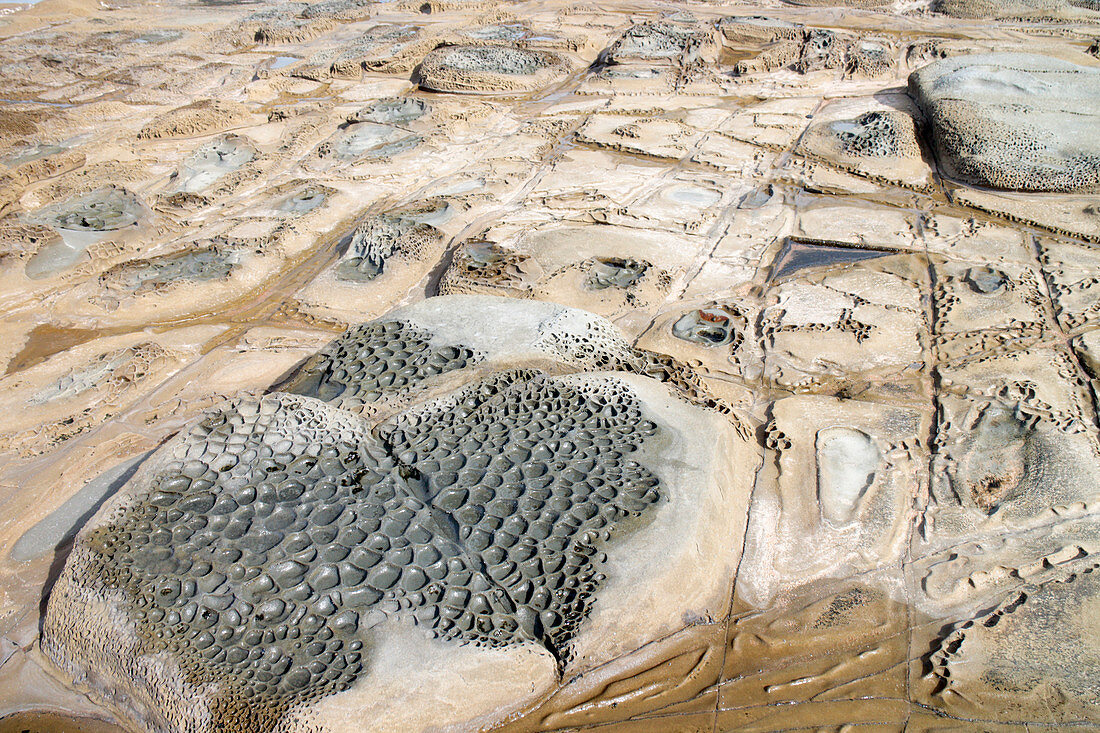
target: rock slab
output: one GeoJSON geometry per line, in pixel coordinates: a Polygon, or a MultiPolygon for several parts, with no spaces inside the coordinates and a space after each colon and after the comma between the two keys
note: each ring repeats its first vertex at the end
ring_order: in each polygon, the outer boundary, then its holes
{"type": "Polygon", "coordinates": [[[1082,66],[1055,58],[1023,53],[994,53],[948,58],[923,67],[909,76],[909,92],[926,116],[930,139],[942,166],[949,175],[971,184],[1011,190],[1063,192],[1100,190],[1100,108],[1100,69],[1082,66]]]}
{"type": "Polygon", "coordinates": [[[351,330],[302,367],[279,391],[214,407],[157,451],[81,532],[47,605],[42,648],[62,670],[129,720],[150,731],[357,731],[365,714],[383,731],[482,726],[536,702],[566,676],[574,676],[682,627],[687,619],[720,618],[726,613],[756,458],[733,416],[702,405],[688,382],[663,376],[604,319],[561,306],[480,296],[443,296],[351,330]],[[599,357],[587,368],[578,353],[599,357]]]}

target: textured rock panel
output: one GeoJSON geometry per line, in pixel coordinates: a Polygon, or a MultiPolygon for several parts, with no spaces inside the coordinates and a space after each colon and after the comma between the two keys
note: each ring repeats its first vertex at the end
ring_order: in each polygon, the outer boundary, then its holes
{"type": "Polygon", "coordinates": [[[673,62],[683,65],[697,61],[705,55],[713,56],[716,50],[715,34],[713,29],[692,20],[678,20],[669,19],[645,22],[632,26],[605,51],[606,61],[615,64],[620,64],[635,61],[656,61],[673,62]]]}
{"type": "MultiPolygon", "coordinates": [[[[618,352],[622,367],[641,372],[644,361],[601,319],[557,306],[458,296],[423,304],[351,331],[299,371],[287,387],[302,394],[276,393],[215,408],[156,452],[82,532],[50,599],[42,646],[55,663],[131,719],[156,731],[347,729],[320,700],[345,692],[368,709],[390,676],[376,664],[400,665],[392,646],[436,644],[447,659],[459,645],[506,649],[506,656],[457,655],[430,675],[443,684],[461,668],[473,674],[534,650],[561,673],[573,665],[589,666],[651,638],[686,612],[714,617],[724,611],[733,566],[680,599],[644,587],[678,580],[702,546],[727,544],[743,513],[717,511],[730,489],[728,445],[713,445],[695,458],[704,443],[686,435],[693,419],[710,426],[707,440],[734,432],[727,418],[671,397],[667,387],[646,376],[583,373],[583,359],[572,342],[618,352]],[[615,626],[638,594],[653,596],[640,612],[648,620],[626,635],[615,626]],[[502,323],[515,314],[512,334],[456,329],[459,318],[502,323]],[[388,403],[390,418],[372,424],[373,403],[388,403]],[[670,475],[665,461],[692,463],[670,475]],[[548,377],[546,369],[582,373],[548,377]],[[679,537],[696,538],[678,550],[679,537]]],[[[539,663],[525,668],[534,691],[544,682],[539,663]]],[[[466,706],[454,713],[472,719],[495,711],[466,706]]]]}
{"type": "Polygon", "coordinates": [[[224,130],[248,122],[249,109],[242,104],[218,100],[198,100],[192,103],[168,112],[155,118],[138,133],[138,137],[144,139],[152,139],[201,135],[224,130]]]}
{"type": "Polygon", "coordinates": [[[419,223],[410,218],[383,215],[363,224],[353,233],[346,258],[336,267],[336,279],[359,282],[372,280],[382,274],[388,260],[395,256],[402,261],[427,259],[426,255],[440,248],[442,236],[438,230],[427,224],[419,223]]]}
{"type": "Polygon", "coordinates": [[[970,183],[1011,190],[1068,192],[1100,189],[1100,144],[1094,131],[1100,126],[1100,70],[1034,54],[999,53],[951,58],[930,64],[909,76],[909,91],[926,116],[931,140],[941,163],[951,175],[970,183]]]}
{"type": "Polygon", "coordinates": [[[570,66],[562,57],[553,52],[505,46],[445,46],[429,52],[419,67],[419,84],[426,89],[444,92],[479,93],[519,92],[533,90],[546,86],[567,72],[570,66]]]}

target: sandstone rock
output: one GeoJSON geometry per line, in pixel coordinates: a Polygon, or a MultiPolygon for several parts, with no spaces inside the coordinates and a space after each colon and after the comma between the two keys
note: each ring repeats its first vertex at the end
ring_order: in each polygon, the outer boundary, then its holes
{"type": "Polygon", "coordinates": [[[1094,132],[1100,122],[1100,70],[1053,58],[1029,54],[988,54],[953,58],[932,63],[909,76],[909,90],[927,118],[930,137],[941,163],[949,174],[970,183],[1004,189],[1031,191],[1079,191],[1100,189],[1100,142],[1094,132]]]}
{"type": "Polygon", "coordinates": [[[302,293],[303,299],[313,304],[321,312],[343,319],[353,319],[357,315],[378,315],[388,310],[399,296],[413,288],[427,276],[446,250],[448,240],[444,233],[429,222],[439,220],[439,213],[447,208],[437,200],[426,200],[386,211],[368,218],[352,230],[346,249],[338,262],[323,273],[302,293]]]}
{"type": "Polygon", "coordinates": [[[887,108],[875,108],[861,111],[848,105],[834,104],[815,116],[815,122],[808,128],[799,145],[799,149],[812,156],[851,170],[859,174],[900,181],[914,185],[927,185],[931,178],[931,169],[923,159],[918,130],[912,115],[906,111],[887,108]]]}
{"type": "Polygon", "coordinates": [[[426,55],[419,68],[418,77],[420,86],[433,91],[471,93],[493,93],[530,91],[544,87],[563,76],[570,68],[568,62],[558,54],[548,51],[505,46],[443,46],[426,55]]]}
{"type": "Polygon", "coordinates": [[[910,453],[909,442],[927,416],[912,409],[847,400],[842,401],[806,395],[786,398],[777,402],[767,441],[775,456],[776,488],[754,496],[754,505],[745,558],[746,566],[753,568],[739,577],[739,594],[760,604],[784,592],[791,582],[798,584],[823,575],[857,573],[877,567],[877,559],[904,541],[909,515],[906,498],[912,493],[920,458],[910,453]],[[812,542],[816,548],[812,556],[799,549],[803,542],[812,542]]]}
{"type": "Polygon", "coordinates": [[[356,122],[348,125],[340,130],[328,141],[318,148],[318,155],[323,158],[331,156],[341,161],[351,161],[387,158],[411,149],[420,142],[420,138],[394,125],[369,122],[356,122]]]}
{"type": "Polygon", "coordinates": [[[81,532],[47,608],[43,647],[56,664],[125,716],[154,731],[351,731],[369,714],[381,730],[484,724],[534,701],[566,674],[580,673],[681,627],[684,618],[717,618],[724,614],[740,548],[755,450],[738,432],[736,419],[682,399],[699,397],[687,385],[645,376],[645,355],[630,348],[606,321],[572,308],[483,297],[450,296],[424,302],[353,330],[305,365],[280,392],[215,408],[155,452],[81,532]],[[474,694],[458,696],[460,683],[482,679],[474,694]]]}
{"type": "Polygon", "coordinates": [[[151,139],[170,137],[193,136],[222,131],[243,124],[248,120],[249,112],[247,107],[239,103],[217,100],[200,100],[176,109],[159,116],[143,128],[138,134],[138,138],[151,139]]]}
{"type": "Polygon", "coordinates": [[[175,190],[184,193],[196,193],[202,191],[252,161],[256,156],[256,150],[245,137],[230,134],[218,137],[199,146],[182,163],[178,172],[175,190]]]}
{"type": "Polygon", "coordinates": [[[399,216],[383,216],[371,220],[360,226],[353,234],[346,257],[337,267],[335,272],[337,279],[351,281],[370,281],[382,274],[388,260],[395,257],[399,260],[426,260],[431,258],[427,248],[440,249],[442,234],[435,228],[412,219],[399,216]]]}
{"type": "Polygon", "coordinates": [[[736,75],[747,75],[789,68],[801,74],[832,69],[842,69],[847,76],[861,78],[881,76],[891,73],[896,66],[894,46],[888,39],[789,24],[779,24],[769,19],[734,19],[722,25],[723,33],[735,48],[753,49],[753,55],[739,60],[733,65],[736,75]]]}
{"type": "Polygon", "coordinates": [[[408,58],[416,47],[422,31],[413,25],[377,24],[370,27],[364,32],[334,48],[328,48],[307,58],[304,64],[294,66],[293,75],[308,79],[345,78],[359,78],[365,68],[388,68],[392,66],[403,69],[416,63],[408,58]]]}
{"type": "Polygon", "coordinates": [[[0,8],[0,412],[0,730],[215,730],[265,731],[697,731],[1086,729],[1097,719],[1096,573],[1100,555],[1100,206],[1095,185],[1062,192],[1024,190],[1011,176],[1072,182],[1095,167],[1089,133],[1095,125],[1096,0],[799,0],[739,3],[493,3],[483,0],[160,1],[45,0],[0,8]],[[930,104],[956,114],[939,144],[904,81],[929,63],[963,92],[930,104]],[[421,88],[420,72],[459,49],[437,76],[467,95],[421,88]],[[967,55],[1010,54],[995,72],[966,76],[967,55]],[[1026,66],[1026,53],[1040,53],[1089,73],[1026,66]],[[947,148],[986,167],[962,173],[947,148]],[[541,66],[549,52],[569,67],[541,66]]]}
{"type": "Polygon", "coordinates": [[[718,27],[725,41],[735,45],[765,44],[781,40],[792,40],[802,38],[803,28],[792,22],[765,16],[729,16],[721,20],[718,27]]]}
{"type": "Polygon", "coordinates": [[[361,109],[349,118],[349,122],[370,122],[378,124],[395,124],[404,125],[421,118],[430,112],[431,108],[425,100],[410,97],[377,100],[361,109]]]}
{"type": "Polygon", "coordinates": [[[515,296],[532,297],[588,310],[609,318],[615,318],[651,308],[663,300],[685,270],[695,253],[689,239],[661,233],[642,233],[623,227],[609,226],[566,227],[551,226],[543,229],[526,227],[514,238],[509,237],[499,243],[476,241],[461,246],[440,283],[441,293],[511,293],[515,296]]]}
{"type": "Polygon", "coordinates": [[[1096,655],[1089,651],[1094,643],[1095,625],[1090,613],[1100,598],[1097,572],[1092,570],[1030,586],[1026,591],[1008,594],[998,606],[980,613],[974,620],[958,624],[940,644],[932,656],[934,666],[931,678],[938,682],[936,694],[952,710],[965,715],[967,711],[993,709],[1001,719],[1008,720],[1041,706],[1049,706],[1051,721],[1059,723],[1075,720],[1097,721],[1095,689],[1100,673],[1096,655]],[[974,671],[983,670],[980,677],[974,671]]]}
{"type": "Polygon", "coordinates": [[[931,4],[934,11],[957,18],[976,19],[1074,20],[1094,20],[1097,16],[1097,8],[1084,2],[1068,2],[1064,0],[936,0],[931,4]]]}
{"type": "Polygon", "coordinates": [[[28,278],[43,279],[63,273],[78,263],[93,244],[109,237],[133,236],[139,222],[147,217],[147,209],[132,192],[119,186],[112,185],[100,188],[83,195],[69,197],[64,201],[44,207],[33,214],[30,220],[52,226],[61,234],[60,240],[45,244],[27,261],[25,269],[28,278]]]}
{"type": "Polygon", "coordinates": [[[714,29],[692,19],[669,18],[663,20],[646,22],[631,27],[605,51],[605,58],[609,63],[618,64],[634,61],[658,61],[687,65],[704,58],[712,58],[717,50],[714,29]]]}

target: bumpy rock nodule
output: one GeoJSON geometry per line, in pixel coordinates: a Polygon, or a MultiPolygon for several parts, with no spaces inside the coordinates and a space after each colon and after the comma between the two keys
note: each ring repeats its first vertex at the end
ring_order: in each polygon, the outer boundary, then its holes
{"type": "MultiPolygon", "coordinates": [[[[372,629],[388,619],[401,619],[447,641],[488,646],[540,645],[563,667],[605,580],[606,551],[647,524],[656,504],[670,500],[646,458],[670,439],[630,381],[606,375],[552,376],[532,365],[500,370],[500,353],[453,343],[407,319],[391,317],[355,328],[301,368],[278,392],[213,409],[159,450],[116,499],[82,531],[53,593],[46,613],[43,647],[53,660],[149,729],[167,731],[272,730],[285,728],[291,711],[353,686],[370,665],[372,629]],[[461,386],[436,389],[436,398],[409,406],[409,391],[466,374],[461,386]],[[382,423],[367,420],[374,403],[398,405],[382,423]]],[[[516,308],[544,318],[541,343],[520,347],[557,355],[560,369],[570,361],[569,340],[598,341],[606,353],[622,348],[609,324],[582,314],[583,335],[577,337],[577,316],[569,309],[537,304],[516,308]]],[[[456,296],[445,299],[460,307],[504,300],[456,296]]]]}
{"type": "Polygon", "coordinates": [[[422,255],[423,251],[434,245],[438,245],[442,238],[441,232],[430,225],[418,222],[410,216],[382,215],[369,220],[356,229],[352,236],[346,258],[335,267],[336,279],[357,282],[365,282],[373,280],[383,273],[388,260],[395,256],[399,259],[411,259],[422,255]]]}
{"type": "Polygon", "coordinates": [[[909,79],[909,91],[927,117],[930,137],[942,165],[950,174],[966,182],[998,188],[1029,191],[1079,191],[1100,189],[1100,141],[1094,133],[1100,124],[1100,70],[1049,57],[1018,53],[998,53],[950,58],[935,62],[913,73],[909,79]]]}
{"type": "Polygon", "coordinates": [[[569,71],[569,63],[558,54],[549,51],[506,46],[445,46],[433,50],[422,60],[418,75],[420,86],[426,89],[443,92],[474,93],[494,93],[531,91],[546,86],[569,71]]]}

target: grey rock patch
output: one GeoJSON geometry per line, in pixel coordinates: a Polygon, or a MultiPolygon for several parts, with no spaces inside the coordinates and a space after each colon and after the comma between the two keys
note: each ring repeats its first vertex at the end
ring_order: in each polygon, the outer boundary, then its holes
{"type": "Polygon", "coordinates": [[[59,240],[48,243],[26,262],[25,273],[30,279],[41,279],[62,273],[77,263],[90,245],[120,231],[136,225],[144,213],[144,207],[134,194],[118,186],[106,186],[45,208],[35,214],[32,220],[53,226],[62,236],[59,240]]]}
{"type": "Polygon", "coordinates": [[[378,124],[403,125],[416,120],[427,114],[431,108],[429,104],[423,100],[410,97],[395,97],[377,100],[366,106],[349,118],[349,122],[369,122],[378,124]]]}
{"type": "Polygon", "coordinates": [[[78,197],[66,201],[39,217],[61,229],[82,232],[106,232],[118,230],[136,223],[141,215],[141,204],[133,194],[126,190],[115,186],[107,186],[78,197]]]}
{"type": "Polygon", "coordinates": [[[430,52],[421,63],[417,77],[422,88],[434,91],[468,93],[495,93],[528,91],[545,86],[565,73],[569,67],[563,57],[548,51],[508,46],[443,46],[430,52]]]}
{"type": "Polygon", "coordinates": [[[441,233],[433,227],[399,215],[382,215],[369,220],[354,231],[345,259],[336,266],[335,273],[338,280],[357,282],[371,281],[383,274],[387,261],[395,257],[406,260],[415,258],[427,247],[441,239],[441,233]]]}
{"type": "Polygon", "coordinates": [[[1100,95],[1100,70],[1045,56],[1017,53],[997,53],[949,58],[928,65],[909,76],[909,92],[927,117],[928,133],[941,164],[950,175],[968,183],[1010,190],[1066,192],[1100,190],[1100,95]]]}
{"type": "Polygon", "coordinates": [[[699,58],[704,52],[713,50],[715,43],[714,33],[712,28],[686,18],[681,21],[670,19],[644,22],[631,27],[604,53],[607,63],[618,64],[634,60],[646,60],[650,61],[665,60],[689,63],[699,58]]]}
{"type": "Polygon", "coordinates": [[[216,246],[202,248],[124,264],[107,273],[103,278],[110,284],[127,293],[142,293],[180,282],[201,282],[224,279],[231,273],[239,258],[235,253],[216,246]]]}
{"type": "Polygon", "coordinates": [[[1100,8],[1086,0],[935,0],[931,6],[933,11],[957,18],[974,19],[1005,19],[1036,20],[1071,19],[1095,19],[1100,8]]]}
{"type": "Polygon", "coordinates": [[[202,145],[184,160],[177,177],[176,191],[192,193],[204,190],[228,174],[251,162],[256,156],[256,152],[245,139],[235,135],[225,135],[202,145]]]}
{"type": "Polygon", "coordinates": [[[323,204],[327,200],[329,192],[324,186],[308,186],[284,200],[278,207],[279,211],[294,214],[304,214],[312,211],[323,204]]]}

